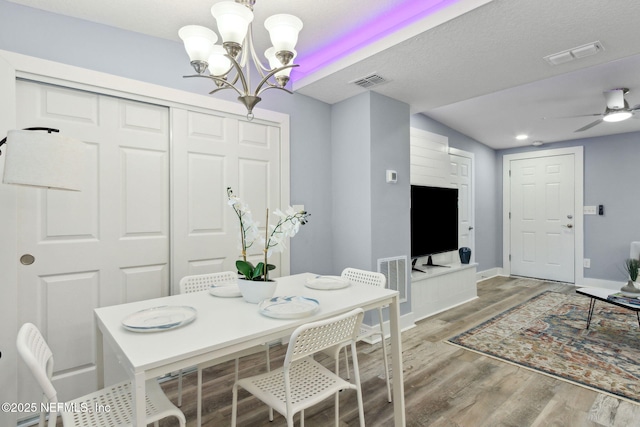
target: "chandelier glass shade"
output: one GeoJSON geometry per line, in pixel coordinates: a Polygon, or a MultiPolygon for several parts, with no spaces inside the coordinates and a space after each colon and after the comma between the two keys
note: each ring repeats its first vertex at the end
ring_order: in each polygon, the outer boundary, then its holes
{"type": "Polygon", "coordinates": [[[296,55],[295,47],[299,33],[303,26],[302,20],[292,15],[278,13],[266,19],[264,24],[269,33],[272,46],[265,53],[268,65],[264,65],[255,52],[252,29],[254,0],[220,1],[212,6],[211,13],[216,20],[218,32],[223,44],[216,44],[219,36],[209,28],[193,25],[182,27],[178,33],[183,42],[193,67],[198,74],[184,77],[202,77],[211,79],[217,86],[210,94],[225,89],[233,89],[239,94],[238,99],[246,107],[248,120],[253,119],[253,108],[261,99],[260,94],[268,89],[280,89],[292,94],[285,86],[288,82],[291,69],[298,66],[292,63],[296,55]],[[260,81],[252,90],[251,85],[251,61],[260,76],[260,81]]]}

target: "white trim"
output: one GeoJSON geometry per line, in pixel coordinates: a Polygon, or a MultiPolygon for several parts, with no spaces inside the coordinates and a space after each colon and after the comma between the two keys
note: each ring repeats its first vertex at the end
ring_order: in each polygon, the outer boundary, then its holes
{"type": "MultiPolygon", "coordinates": [[[[378,323],[372,325],[368,325],[363,323],[361,326],[361,335],[365,335],[371,332],[375,334],[373,335],[365,337],[362,341],[370,344],[374,344],[381,341],[379,337],[379,331],[378,323]],[[378,335],[374,333],[378,331],[378,335]]],[[[404,332],[415,327],[415,321],[413,312],[411,312],[400,316],[400,326],[401,332],[404,332]]],[[[390,338],[390,322],[387,320],[383,322],[383,331],[386,338],[390,338]]]]}
{"type": "Polygon", "coordinates": [[[614,281],[601,279],[589,278],[584,278],[581,283],[576,283],[576,286],[583,287],[592,287],[609,289],[617,292],[621,290],[619,289],[625,285],[625,283],[621,281],[614,281]]]}
{"type": "MultiPolygon", "coordinates": [[[[0,361],[0,402],[17,402],[17,379],[18,357],[15,343],[18,329],[17,295],[18,261],[18,249],[16,245],[18,216],[17,211],[16,187],[12,185],[5,185],[0,182],[0,242],[8,242],[0,245],[0,282],[2,289],[2,296],[0,300],[0,313],[2,313],[2,322],[0,326],[0,350],[2,354],[0,361]]],[[[0,124],[0,139],[5,137],[8,130],[16,128],[16,109],[15,70],[9,62],[0,57],[0,124]]],[[[10,411],[1,411],[0,416],[0,425],[9,426],[15,426],[17,422],[17,414],[10,411]]],[[[3,174],[6,144],[0,147],[0,178],[3,174]]]]}
{"type": "Polygon", "coordinates": [[[505,275],[510,275],[510,263],[509,259],[510,247],[510,224],[509,220],[510,192],[509,166],[511,161],[517,160],[566,155],[574,155],[574,213],[575,246],[574,267],[574,283],[583,283],[584,277],[583,265],[584,251],[584,218],[583,214],[584,194],[584,151],[582,146],[575,146],[566,148],[532,151],[507,155],[503,156],[503,269],[505,275]]]}
{"type": "Polygon", "coordinates": [[[507,276],[507,275],[503,273],[503,269],[498,267],[497,267],[486,270],[477,272],[476,275],[476,282],[480,282],[494,277],[503,276],[507,276]]]}

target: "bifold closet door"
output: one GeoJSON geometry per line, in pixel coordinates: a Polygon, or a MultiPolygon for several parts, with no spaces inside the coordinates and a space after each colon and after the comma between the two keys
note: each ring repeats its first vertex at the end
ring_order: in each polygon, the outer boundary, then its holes
{"type": "MultiPolygon", "coordinates": [[[[279,127],[257,120],[250,122],[243,118],[220,114],[174,109],[172,113],[173,132],[172,161],[173,166],[172,209],[172,265],[174,292],[181,278],[186,275],[235,270],[235,262],[241,255],[238,218],[227,202],[226,188],[231,187],[236,195],[249,205],[253,219],[259,223],[260,233],[265,235],[266,209],[285,208],[281,203],[281,132],[279,127]]],[[[248,259],[256,264],[264,258],[260,243],[256,242],[248,251],[248,259]]],[[[278,267],[273,273],[273,278],[281,274],[281,255],[275,252],[268,261],[278,267]]],[[[272,214],[270,224],[277,220],[272,214]]]]}
{"type": "MultiPolygon", "coordinates": [[[[18,189],[18,254],[32,256],[33,262],[19,265],[19,323],[33,322],[40,328],[52,349],[55,359],[54,381],[61,403],[96,388],[94,308],[167,295],[169,286],[169,109],[165,107],[73,89],[27,81],[17,81],[17,118],[19,127],[45,126],[59,129],[61,134],[82,140],[86,146],[86,174],[83,191],[77,192],[24,188],[18,189]]],[[[40,402],[38,389],[26,368],[19,363],[19,402],[40,402]]]]}

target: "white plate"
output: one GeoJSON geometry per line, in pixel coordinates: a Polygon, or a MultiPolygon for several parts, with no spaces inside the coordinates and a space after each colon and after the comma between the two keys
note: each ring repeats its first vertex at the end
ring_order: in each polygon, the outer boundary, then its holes
{"type": "Polygon", "coordinates": [[[236,297],[241,297],[242,295],[237,284],[228,284],[224,285],[212,286],[209,289],[209,293],[214,296],[227,298],[236,297]]]}
{"type": "Polygon", "coordinates": [[[305,286],[314,289],[325,290],[329,290],[340,289],[348,287],[350,284],[349,280],[343,278],[339,276],[317,276],[313,278],[307,279],[305,286]]]}
{"type": "Polygon", "coordinates": [[[314,313],[319,309],[319,302],[315,299],[299,296],[279,296],[263,300],[258,307],[260,313],[268,317],[283,319],[289,319],[300,318],[312,315],[314,313]]]}
{"type": "Polygon", "coordinates": [[[150,332],[167,330],[183,326],[192,322],[197,317],[197,312],[194,307],[186,306],[160,306],[139,311],[131,314],[122,320],[122,324],[125,329],[136,332],[150,332]]]}

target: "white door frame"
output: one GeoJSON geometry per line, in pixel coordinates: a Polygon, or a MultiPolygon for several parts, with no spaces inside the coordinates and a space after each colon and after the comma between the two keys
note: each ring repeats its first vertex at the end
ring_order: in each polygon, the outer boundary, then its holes
{"type": "MultiPolygon", "coordinates": [[[[17,357],[16,344],[18,311],[17,310],[18,293],[17,282],[18,272],[17,263],[18,255],[17,244],[17,227],[18,219],[17,210],[16,187],[11,185],[4,185],[0,183],[0,242],[8,242],[12,244],[0,244],[0,285],[2,289],[2,298],[0,298],[0,312],[3,320],[0,324],[0,379],[0,402],[17,403],[17,357]]],[[[16,96],[15,79],[15,69],[10,62],[5,60],[0,56],[0,117],[0,139],[5,137],[8,130],[15,129],[16,123],[16,96]]],[[[17,422],[17,414],[10,411],[0,411],[0,425],[9,426],[15,426],[17,422]]],[[[0,147],[0,176],[3,175],[6,144],[0,147]]]]}
{"type": "Polygon", "coordinates": [[[582,146],[509,154],[503,157],[503,273],[510,276],[511,268],[511,264],[509,259],[510,249],[510,232],[509,209],[511,204],[510,195],[510,186],[509,167],[510,161],[573,154],[575,161],[574,174],[574,204],[575,219],[574,262],[574,280],[576,285],[582,285],[584,278],[583,264],[584,252],[584,217],[583,213],[584,195],[584,151],[582,146]]]}
{"type": "MultiPolygon", "coordinates": [[[[207,111],[214,110],[245,117],[247,112],[240,103],[233,102],[95,71],[7,51],[0,49],[0,61],[7,63],[12,72],[1,72],[6,67],[0,68],[0,86],[2,93],[0,97],[0,139],[6,136],[6,132],[16,126],[15,80],[20,78],[150,103],[175,108],[200,108],[207,111]]],[[[17,402],[17,352],[15,346],[17,331],[17,289],[18,255],[16,246],[18,218],[17,213],[17,193],[12,186],[0,183],[0,282],[3,288],[3,297],[0,305],[4,319],[0,327],[0,381],[4,385],[0,389],[0,395],[2,402],[17,402]]],[[[255,109],[256,120],[274,123],[281,128],[281,201],[283,207],[290,206],[290,160],[289,156],[290,142],[289,115],[261,109],[255,109]]],[[[280,270],[283,276],[290,273],[290,250],[282,254],[280,270]]],[[[0,425],[16,425],[15,414],[0,411],[0,425]]],[[[4,164],[4,156],[0,156],[0,173],[4,164]]]]}

